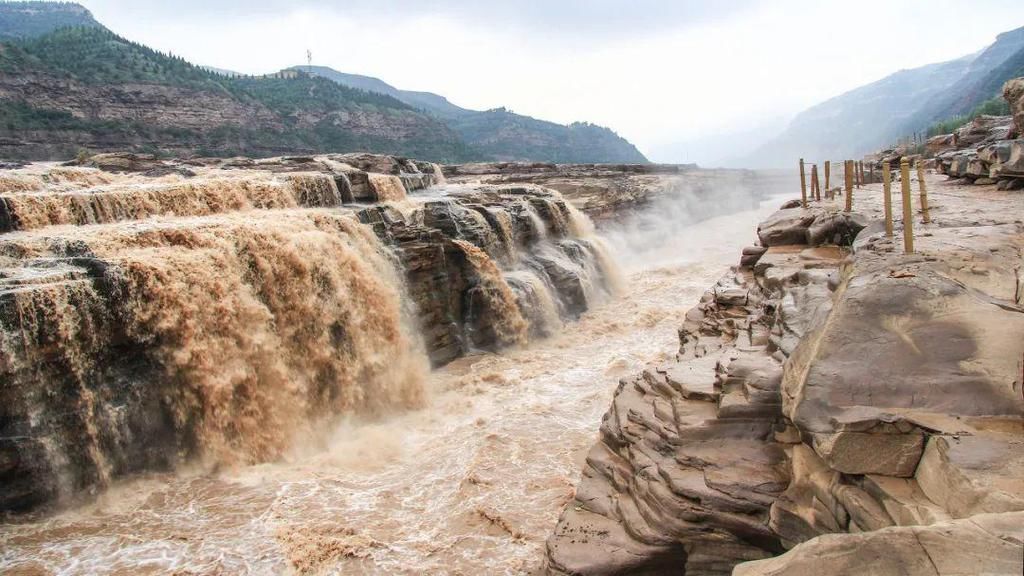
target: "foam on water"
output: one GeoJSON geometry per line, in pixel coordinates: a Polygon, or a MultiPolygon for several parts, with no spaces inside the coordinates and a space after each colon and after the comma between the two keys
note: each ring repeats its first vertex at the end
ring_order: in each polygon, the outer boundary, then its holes
{"type": "MultiPolygon", "coordinates": [[[[275,574],[288,571],[357,574],[521,574],[539,566],[545,541],[564,503],[570,502],[583,460],[619,378],[650,362],[672,357],[677,347],[676,330],[685,312],[753,239],[754,225],[778,204],[775,200],[757,209],[677,227],[668,235],[673,249],[632,268],[614,299],[594,308],[553,337],[499,353],[466,357],[430,374],[425,386],[426,408],[371,422],[354,413],[331,430],[294,446],[277,462],[174,474],[154,474],[117,484],[96,502],[58,514],[23,517],[0,526],[0,569],[70,574],[171,572],[275,574]]],[[[318,311],[302,307],[294,313],[317,315],[318,311]]]]}

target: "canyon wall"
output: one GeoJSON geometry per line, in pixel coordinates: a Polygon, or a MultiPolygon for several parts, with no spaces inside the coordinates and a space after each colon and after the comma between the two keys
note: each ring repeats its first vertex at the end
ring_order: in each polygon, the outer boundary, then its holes
{"type": "Polygon", "coordinates": [[[599,441],[590,449],[577,491],[547,543],[548,574],[843,574],[861,570],[877,573],[937,574],[966,573],[1017,574],[1024,560],[1024,485],[1021,480],[1024,434],[1024,287],[1020,272],[1024,259],[1024,232],[1019,195],[995,190],[994,186],[970,188],[929,179],[933,222],[917,229],[917,253],[903,254],[898,239],[887,238],[881,225],[880,185],[855,191],[856,213],[844,213],[832,202],[782,209],[759,227],[759,245],[744,249],[740,264],[706,293],[681,326],[678,358],[623,380],[601,425],[599,441]]]}

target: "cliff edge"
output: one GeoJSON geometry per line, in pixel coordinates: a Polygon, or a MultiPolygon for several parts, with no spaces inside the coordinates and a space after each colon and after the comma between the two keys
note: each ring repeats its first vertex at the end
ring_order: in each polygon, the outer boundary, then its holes
{"type": "Polygon", "coordinates": [[[917,252],[904,255],[898,228],[894,239],[884,234],[880,184],[856,189],[853,214],[830,201],[780,210],[759,227],[760,246],[745,248],[741,263],[704,294],[681,328],[678,359],[622,381],[588,457],[574,500],[566,507],[547,545],[547,571],[552,574],[842,574],[855,567],[879,573],[934,574],[973,573],[1018,574],[1024,561],[1024,279],[1024,209],[1018,193],[995,190],[994,186],[969,187],[928,176],[932,223],[916,224],[917,252]]]}

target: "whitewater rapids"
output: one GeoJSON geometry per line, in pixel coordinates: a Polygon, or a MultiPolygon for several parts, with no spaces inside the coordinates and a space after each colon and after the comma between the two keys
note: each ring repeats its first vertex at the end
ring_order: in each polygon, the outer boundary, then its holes
{"type": "Polygon", "coordinates": [[[20,574],[233,574],[322,573],[355,574],[523,574],[539,568],[545,541],[562,507],[571,499],[587,447],[591,444],[619,378],[675,353],[682,315],[754,239],[754,226],[779,205],[778,198],[763,202],[761,207],[679,228],[646,253],[615,254],[626,269],[624,294],[585,313],[578,322],[566,324],[558,335],[515,349],[463,358],[429,374],[425,408],[377,422],[352,419],[337,427],[326,448],[314,443],[293,449],[279,462],[206,471],[151,474],[115,484],[92,503],[51,516],[20,516],[0,525],[0,572],[20,574]]]}

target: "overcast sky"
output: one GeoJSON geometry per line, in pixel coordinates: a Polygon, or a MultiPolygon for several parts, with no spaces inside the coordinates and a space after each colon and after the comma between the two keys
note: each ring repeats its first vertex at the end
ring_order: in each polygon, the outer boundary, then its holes
{"type": "Polygon", "coordinates": [[[383,0],[176,0],[82,0],[100,21],[123,36],[202,64],[249,73],[262,73],[305,62],[306,48],[312,51],[314,64],[377,77],[403,89],[434,91],[467,108],[482,109],[505,106],[516,112],[563,123],[585,120],[611,127],[650,155],[673,143],[733,132],[749,134],[763,124],[776,130],[780,120],[818,102],[901,69],[953,58],[984,48],[1000,32],[1024,25],[1024,0],[860,0],[845,2],[781,0],[764,1],[626,0],[538,0],[487,2],[480,0],[393,1],[383,0]]]}

